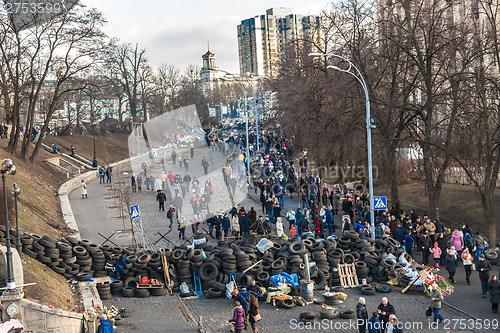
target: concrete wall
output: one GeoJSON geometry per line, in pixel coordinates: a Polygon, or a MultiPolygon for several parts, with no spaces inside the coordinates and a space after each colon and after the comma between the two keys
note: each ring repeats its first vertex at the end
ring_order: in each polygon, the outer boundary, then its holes
{"type": "Polygon", "coordinates": [[[54,170],[65,175],[68,179],[70,177],[70,173],[69,170],[59,165],[59,159],[57,158],[53,158],[51,159],[43,160],[44,164],[45,163],[54,170]]]}
{"type": "Polygon", "coordinates": [[[50,308],[25,299],[23,299],[21,308],[23,319],[23,323],[25,327],[25,332],[30,333],[83,333],[83,314],[81,314],[50,308]]]}

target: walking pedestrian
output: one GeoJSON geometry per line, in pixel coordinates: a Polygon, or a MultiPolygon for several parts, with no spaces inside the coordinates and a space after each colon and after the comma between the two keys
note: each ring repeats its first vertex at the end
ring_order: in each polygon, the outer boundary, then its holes
{"type": "Polygon", "coordinates": [[[431,250],[430,248],[429,250],[431,254],[432,252],[435,263],[435,265],[438,269],[439,267],[440,258],[442,254],[441,248],[440,250],[438,242],[434,242],[434,246],[431,250]]]}
{"type": "Polygon", "coordinates": [[[381,323],[379,319],[378,318],[378,314],[376,311],[372,313],[372,317],[369,319],[368,324],[368,333],[382,333],[381,323]]]}
{"type": "Polygon", "coordinates": [[[111,183],[112,181],[112,167],[110,166],[109,165],[106,169],[106,183],[111,183]]]}
{"type": "Polygon", "coordinates": [[[445,267],[448,272],[449,276],[449,279],[452,284],[455,282],[454,279],[454,277],[456,269],[457,261],[451,249],[449,249],[447,254],[445,258],[445,267]]]}
{"type": "Polygon", "coordinates": [[[469,252],[468,248],[465,248],[462,253],[461,257],[463,261],[463,265],[465,270],[466,276],[466,280],[469,285],[470,285],[470,277],[472,269],[473,262],[473,258],[471,254],[469,252]]]}
{"type": "Polygon", "coordinates": [[[456,227],[451,236],[450,243],[450,247],[453,246],[454,246],[460,257],[464,248],[464,241],[462,235],[458,229],[456,227]]]}
{"type": "Polygon", "coordinates": [[[204,170],[204,174],[206,175],[208,174],[208,170],[209,164],[205,157],[204,156],[201,163],[201,167],[202,166],[204,170]]]}
{"type": "Polygon", "coordinates": [[[444,298],[441,292],[438,288],[438,287],[437,283],[433,282],[431,286],[432,289],[430,297],[431,299],[430,307],[432,308],[434,316],[433,321],[437,326],[439,320],[440,323],[444,318],[440,315],[441,303],[444,299],[444,298]]]}
{"type": "Polygon", "coordinates": [[[172,225],[175,217],[176,220],[177,218],[174,206],[173,208],[173,205],[170,205],[170,207],[167,213],[167,218],[168,218],[170,222],[169,227],[170,230],[172,230],[172,225]]]}
{"type": "Polygon", "coordinates": [[[483,298],[486,298],[486,293],[488,290],[489,271],[491,270],[491,265],[485,259],[484,255],[479,256],[479,262],[477,266],[477,271],[479,272],[479,276],[481,283],[483,298]]]}
{"type": "Polygon", "coordinates": [[[234,327],[235,333],[241,333],[245,326],[245,311],[244,311],[242,306],[239,301],[235,301],[234,304],[233,318],[229,320],[229,323],[234,323],[234,327]]]}
{"type": "Polygon", "coordinates": [[[395,314],[395,309],[393,305],[389,303],[388,299],[384,296],[381,303],[378,307],[379,318],[382,325],[381,324],[382,330],[382,332],[386,332],[387,324],[389,321],[389,317],[391,314],[395,314]]]}
{"type": "Polygon", "coordinates": [[[492,312],[497,314],[498,310],[498,306],[500,302],[500,283],[497,278],[498,277],[494,274],[493,274],[488,284],[488,288],[490,295],[490,302],[492,305],[492,312]]]}
{"type": "MultiPolygon", "coordinates": [[[[250,300],[249,322],[251,326],[252,330],[252,333],[259,333],[259,331],[256,325],[257,322],[261,320],[261,318],[259,310],[258,300],[256,296],[252,293],[250,293],[249,302],[250,300]]],[[[253,283],[255,282],[253,279],[253,283]]]]}
{"type": "Polygon", "coordinates": [[[476,232],[475,240],[476,246],[476,257],[478,257],[478,258],[483,254],[485,245],[485,241],[483,237],[478,233],[480,232],[476,232]]]}
{"type": "Polygon", "coordinates": [[[82,179],[80,184],[82,199],[88,198],[87,190],[87,186],[84,180],[82,179]]]}
{"type": "Polygon", "coordinates": [[[140,174],[139,175],[136,180],[137,184],[137,189],[140,193],[142,190],[142,178],[140,174]]]}
{"type": "MultiPolygon", "coordinates": [[[[135,174],[132,174],[131,179],[130,177],[131,183],[131,187],[133,192],[136,192],[136,179],[135,174]]],[[[104,180],[104,177],[103,178],[104,180]]]]}
{"type": "Polygon", "coordinates": [[[99,167],[99,178],[100,184],[105,183],[105,177],[104,179],[106,172],[103,166],[99,167]]]}
{"type": "Polygon", "coordinates": [[[177,221],[179,233],[179,240],[185,240],[185,229],[187,225],[186,219],[182,213],[181,213],[177,221]]]}
{"type": "Polygon", "coordinates": [[[159,211],[164,211],[164,204],[166,200],[166,196],[161,189],[159,189],[157,194],[156,201],[158,201],[159,205],[159,211]]]}
{"type": "Polygon", "coordinates": [[[365,298],[361,297],[360,297],[357,305],[356,306],[357,323],[358,327],[359,333],[366,333],[367,330],[368,312],[367,313],[365,298]]]}

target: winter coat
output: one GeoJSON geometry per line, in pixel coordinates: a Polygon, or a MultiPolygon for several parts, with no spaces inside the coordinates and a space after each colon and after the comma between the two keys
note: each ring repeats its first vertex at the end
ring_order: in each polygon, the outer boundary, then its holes
{"type": "Polygon", "coordinates": [[[235,300],[235,301],[239,301],[245,313],[247,313],[250,309],[249,292],[244,290],[241,290],[235,300]]]}
{"type": "Polygon", "coordinates": [[[405,248],[407,249],[411,249],[413,248],[414,240],[410,234],[406,234],[404,240],[405,248]]]}
{"type": "Polygon", "coordinates": [[[421,248],[423,247],[426,251],[430,248],[431,244],[430,238],[428,237],[421,237],[419,241],[420,244],[419,244],[421,248]]]}
{"type": "Polygon", "coordinates": [[[182,217],[183,218],[178,218],[177,221],[178,227],[181,229],[186,228],[187,225],[186,218],[182,217]]]}
{"type": "Polygon", "coordinates": [[[462,236],[459,231],[453,231],[450,242],[450,247],[453,246],[454,246],[457,251],[462,251],[464,244],[464,242],[462,236]]]}
{"type": "Polygon", "coordinates": [[[477,248],[483,249],[485,245],[485,242],[483,237],[479,235],[478,234],[475,238],[477,248]]]}
{"type": "Polygon", "coordinates": [[[251,223],[251,219],[245,213],[245,215],[242,219],[240,224],[241,226],[241,231],[244,232],[249,232],[250,230],[251,223]]]}
{"type": "Polygon", "coordinates": [[[447,254],[445,258],[445,269],[449,272],[451,273],[456,271],[456,262],[457,262],[454,256],[449,254],[447,254]]]}
{"type": "Polygon", "coordinates": [[[368,329],[368,333],[382,333],[380,320],[376,317],[373,317],[369,319],[368,329]]]}
{"type": "Polygon", "coordinates": [[[109,320],[102,320],[99,326],[98,325],[97,333],[114,333],[113,327],[110,323],[109,320]]]}
{"type": "Polygon", "coordinates": [[[497,280],[495,283],[493,280],[490,280],[488,284],[488,290],[491,296],[490,297],[490,303],[500,303],[500,281],[497,280]]]}
{"type": "Polygon", "coordinates": [[[162,204],[166,201],[166,197],[164,193],[158,193],[157,196],[156,201],[157,201],[161,204],[162,204]]]}
{"type": "Polygon", "coordinates": [[[437,289],[436,290],[432,290],[431,293],[430,297],[431,299],[431,307],[434,308],[441,308],[441,303],[444,299],[444,298],[441,292],[437,289]]]}
{"type": "Polygon", "coordinates": [[[395,238],[398,242],[402,244],[404,240],[406,232],[405,228],[402,226],[400,227],[398,227],[395,231],[395,238]]]}
{"type": "Polygon", "coordinates": [[[378,310],[380,310],[379,315],[380,321],[388,322],[389,317],[391,314],[395,314],[395,309],[393,305],[388,302],[387,305],[384,306],[382,302],[378,307],[378,310]],[[384,315],[381,313],[383,312],[387,313],[384,315]]]}
{"type": "Polygon", "coordinates": [[[429,236],[434,235],[435,233],[436,228],[435,224],[431,221],[427,223],[424,223],[424,225],[423,225],[429,236]]]}
{"type": "Polygon", "coordinates": [[[359,302],[356,306],[357,319],[368,320],[368,313],[366,307],[367,306],[360,303],[359,302]]]}
{"type": "Polygon", "coordinates": [[[225,215],[222,219],[222,220],[221,224],[224,231],[228,231],[230,227],[230,221],[228,217],[226,216],[225,215]]]}
{"type": "Polygon", "coordinates": [[[465,246],[469,249],[469,252],[473,252],[475,245],[476,247],[476,243],[475,239],[467,233],[466,233],[464,238],[464,242],[465,246]]]}
{"type": "Polygon", "coordinates": [[[438,220],[434,222],[435,228],[435,233],[440,234],[438,233],[443,233],[444,231],[444,227],[442,223],[438,220]]]}
{"type": "Polygon", "coordinates": [[[430,249],[430,251],[433,255],[434,260],[435,259],[439,259],[441,256],[442,252],[440,248],[438,247],[434,247],[430,249]]]}
{"type": "Polygon", "coordinates": [[[485,260],[481,261],[478,261],[480,262],[476,265],[476,269],[479,273],[479,278],[482,280],[488,280],[489,278],[489,272],[491,269],[491,265],[485,260]],[[482,272],[481,269],[484,269],[482,272]]]}
{"type": "Polygon", "coordinates": [[[245,326],[245,312],[240,304],[239,306],[235,307],[233,314],[233,318],[228,321],[234,323],[234,328],[240,330],[242,330],[245,326]]]}

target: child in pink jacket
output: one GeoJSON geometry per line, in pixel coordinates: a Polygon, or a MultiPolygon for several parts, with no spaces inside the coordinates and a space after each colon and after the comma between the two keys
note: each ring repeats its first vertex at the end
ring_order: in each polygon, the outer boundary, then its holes
{"type": "Polygon", "coordinates": [[[439,267],[439,263],[442,252],[442,251],[439,247],[439,246],[438,242],[435,242],[434,245],[434,247],[428,250],[433,254],[433,257],[435,261],[436,265],[435,265],[438,269],[439,267]]]}

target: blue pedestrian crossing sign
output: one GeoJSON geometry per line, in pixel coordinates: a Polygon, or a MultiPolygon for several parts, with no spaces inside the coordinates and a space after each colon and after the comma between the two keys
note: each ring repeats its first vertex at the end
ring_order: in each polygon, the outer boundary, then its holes
{"type": "Polygon", "coordinates": [[[387,209],[387,197],[383,196],[375,196],[374,199],[374,210],[383,210],[387,209]]]}
{"type": "Polygon", "coordinates": [[[140,214],[139,211],[139,207],[138,205],[134,205],[130,207],[131,217],[133,219],[139,218],[140,214]]]}

